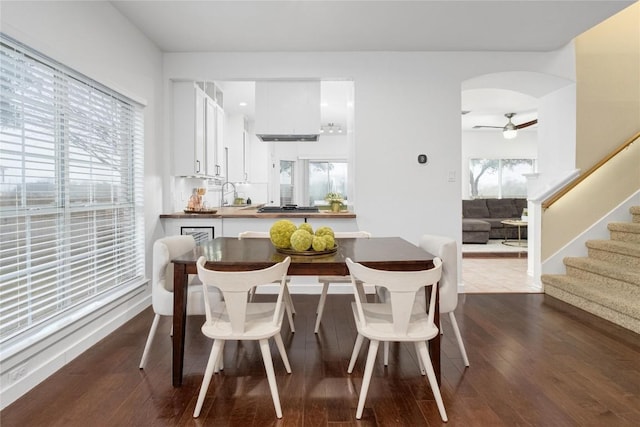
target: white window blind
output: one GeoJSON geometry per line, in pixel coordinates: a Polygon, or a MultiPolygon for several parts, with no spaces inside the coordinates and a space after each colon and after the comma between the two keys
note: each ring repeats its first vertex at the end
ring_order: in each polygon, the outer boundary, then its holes
{"type": "Polygon", "coordinates": [[[105,304],[110,295],[126,287],[142,284],[144,277],[143,164],[143,120],[141,106],[121,95],[1,34],[0,81],[1,86],[0,123],[0,343],[38,326],[42,326],[89,304],[105,304]]]}

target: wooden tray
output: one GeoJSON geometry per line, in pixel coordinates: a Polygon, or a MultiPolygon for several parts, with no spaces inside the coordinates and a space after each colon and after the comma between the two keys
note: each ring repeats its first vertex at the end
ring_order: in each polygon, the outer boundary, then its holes
{"type": "Polygon", "coordinates": [[[308,251],[296,251],[292,249],[284,248],[276,248],[277,251],[284,254],[296,256],[317,256],[333,254],[337,251],[338,245],[334,245],[333,248],[322,251],[306,250],[308,251]]]}

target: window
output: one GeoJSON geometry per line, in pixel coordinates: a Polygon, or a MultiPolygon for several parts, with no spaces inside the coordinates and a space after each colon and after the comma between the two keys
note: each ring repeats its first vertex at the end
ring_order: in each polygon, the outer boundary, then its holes
{"type": "Polygon", "coordinates": [[[280,160],[280,205],[283,206],[289,204],[293,204],[294,197],[295,179],[295,161],[285,160],[280,160]]]}
{"type": "Polygon", "coordinates": [[[38,326],[44,326],[78,309],[97,308],[116,293],[142,284],[144,277],[143,166],[143,123],[141,106],[103,86],[5,36],[0,35],[0,290],[0,344],[38,326]]]}
{"type": "Polygon", "coordinates": [[[470,194],[471,198],[492,198],[527,197],[527,183],[524,174],[534,172],[534,159],[470,159],[470,194]]]}
{"type": "Polygon", "coordinates": [[[347,173],[348,165],[346,161],[308,161],[308,185],[307,189],[309,206],[313,206],[317,204],[325,204],[324,199],[327,193],[331,192],[341,194],[346,200],[347,194],[347,173]]]}

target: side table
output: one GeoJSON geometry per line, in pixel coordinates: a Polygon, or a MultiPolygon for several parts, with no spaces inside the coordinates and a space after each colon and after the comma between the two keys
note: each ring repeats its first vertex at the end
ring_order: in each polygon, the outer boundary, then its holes
{"type": "Polygon", "coordinates": [[[506,245],[515,246],[527,246],[527,241],[523,241],[521,238],[521,227],[527,227],[528,223],[525,221],[514,219],[509,219],[501,221],[502,224],[506,226],[516,227],[518,231],[518,240],[509,240],[507,237],[507,232],[505,226],[505,238],[502,243],[506,245]]]}

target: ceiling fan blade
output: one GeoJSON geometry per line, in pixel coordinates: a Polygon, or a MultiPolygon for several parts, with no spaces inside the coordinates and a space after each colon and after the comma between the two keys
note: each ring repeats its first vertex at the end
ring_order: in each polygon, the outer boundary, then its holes
{"type": "Polygon", "coordinates": [[[538,120],[536,119],[533,120],[528,122],[526,122],[521,124],[515,125],[516,129],[521,129],[537,124],[538,120]]]}
{"type": "Polygon", "coordinates": [[[490,128],[503,129],[503,127],[501,126],[492,126],[480,125],[476,125],[472,127],[475,129],[476,128],[490,128]]]}

